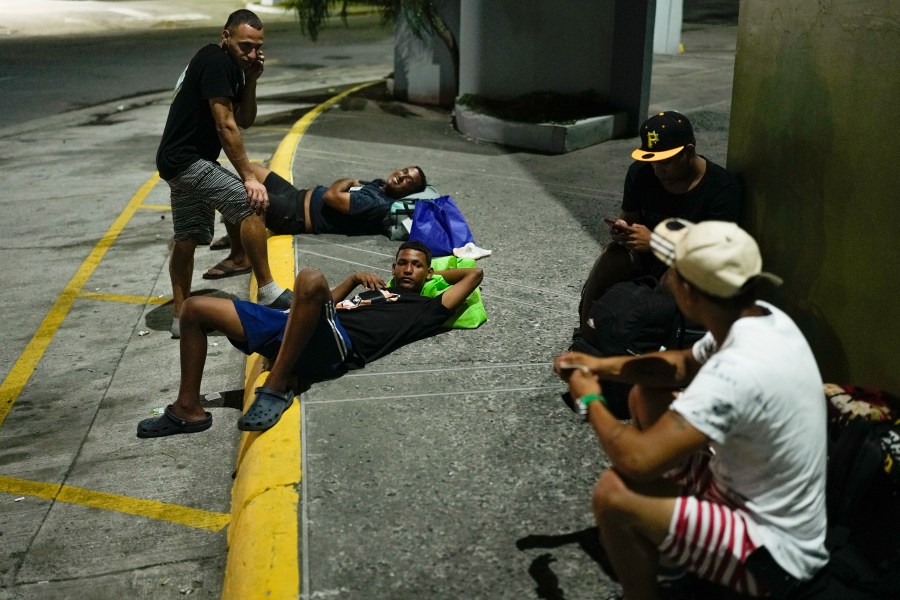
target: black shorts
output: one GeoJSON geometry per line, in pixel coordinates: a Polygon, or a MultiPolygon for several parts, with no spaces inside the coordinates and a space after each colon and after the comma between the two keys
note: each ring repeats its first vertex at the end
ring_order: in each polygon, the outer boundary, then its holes
{"type": "Polygon", "coordinates": [[[276,173],[271,172],[264,181],[269,197],[269,206],[266,211],[265,218],[266,227],[276,234],[287,234],[291,235],[305,233],[304,199],[306,194],[306,190],[298,189],[276,173]]]}

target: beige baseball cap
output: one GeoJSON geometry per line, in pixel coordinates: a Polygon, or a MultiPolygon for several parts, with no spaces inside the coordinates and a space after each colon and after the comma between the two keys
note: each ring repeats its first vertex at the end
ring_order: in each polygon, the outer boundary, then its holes
{"type": "Polygon", "coordinates": [[[757,243],[749,234],[734,223],[721,221],[704,221],[696,224],[682,219],[668,219],[657,225],[652,234],[650,244],[654,255],[666,264],[675,268],[680,276],[705,293],[721,298],[733,297],[742,291],[748,282],[757,278],[763,278],[777,285],[782,285],[782,279],[770,273],[762,271],[762,261],[757,243]]]}

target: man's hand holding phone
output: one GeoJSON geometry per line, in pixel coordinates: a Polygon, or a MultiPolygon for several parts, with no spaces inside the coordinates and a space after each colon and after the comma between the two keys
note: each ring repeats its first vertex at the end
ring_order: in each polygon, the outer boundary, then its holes
{"type": "Polygon", "coordinates": [[[262,51],[258,51],[257,55],[257,59],[251,62],[249,70],[247,72],[248,77],[253,80],[257,80],[262,74],[264,70],[264,63],[265,59],[264,55],[262,51]]]}
{"type": "Polygon", "coordinates": [[[625,220],[609,217],[605,217],[604,222],[609,226],[612,239],[619,244],[626,244],[631,228],[625,220]]]}

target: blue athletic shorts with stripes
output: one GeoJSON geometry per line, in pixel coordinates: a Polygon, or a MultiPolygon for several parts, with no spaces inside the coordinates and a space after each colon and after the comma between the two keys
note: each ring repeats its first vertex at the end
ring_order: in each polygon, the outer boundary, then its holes
{"type": "MultiPolygon", "coordinates": [[[[348,371],[346,361],[352,350],[351,340],[338,320],[333,302],[329,302],[323,306],[319,321],[313,334],[294,366],[294,372],[307,382],[321,381],[339,377],[348,371]]],[[[274,309],[250,302],[237,300],[234,305],[244,329],[247,340],[244,342],[228,339],[234,346],[246,354],[258,353],[273,360],[281,347],[289,312],[274,309]]]]}

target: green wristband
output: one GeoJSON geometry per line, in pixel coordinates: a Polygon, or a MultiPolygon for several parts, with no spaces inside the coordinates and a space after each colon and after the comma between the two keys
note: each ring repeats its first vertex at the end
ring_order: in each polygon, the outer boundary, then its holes
{"type": "Polygon", "coordinates": [[[583,408],[580,412],[584,419],[588,419],[588,405],[594,401],[598,401],[605,406],[607,406],[606,399],[602,394],[594,393],[590,393],[578,398],[577,402],[583,408]]]}

